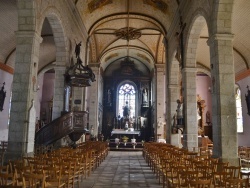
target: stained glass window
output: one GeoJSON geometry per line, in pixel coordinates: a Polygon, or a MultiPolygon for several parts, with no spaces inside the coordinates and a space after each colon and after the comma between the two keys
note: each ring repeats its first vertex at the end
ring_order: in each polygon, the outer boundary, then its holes
{"type": "Polygon", "coordinates": [[[118,96],[119,94],[118,100],[119,98],[118,116],[119,114],[122,118],[123,116],[124,108],[128,107],[129,111],[129,117],[135,117],[135,101],[136,97],[135,97],[136,92],[134,86],[128,83],[126,83],[120,87],[119,89],[118,96]]]}
{"type": "Polygon", "coordinates": [[[243,133],[243,125],[242,110],[241,96],[241,92],[238,86],[236,89],[236,105],[237,121],[237,132],[239,133],[243,133]]]}

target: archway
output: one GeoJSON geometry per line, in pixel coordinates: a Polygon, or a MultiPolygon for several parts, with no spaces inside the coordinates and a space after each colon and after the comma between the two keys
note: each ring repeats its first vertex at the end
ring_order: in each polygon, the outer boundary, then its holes
{"type": "Polygon", "coordinates": [[[193,18],[189,29],[187,35],[187,39],[185,47],[184,67],[182,71],[183,94],[184,110],[184,119],[185,125],[183,141],[184,146],[190,149],[194,148],[198,148],[198,128],[197,124],[198,120],[197,113],[197,97],[196,99],[197,93],[196,83],[197,71],[197,60],[199,57],[197,56],[198,52],[198,45],[204,45],[201,39],[201,35],[208,35],[205,18],[202,12],[197,12],[193,18]],[[193,138],[190,140],[190,136],[193,138]]]}
{"type": "Polygon", "coordinates": [[[64,31],[64,28],[61,22],[61,18],[59,14],[56,10],[52,9],[48,9],[43,15],[45,16],[41,18],[41,22],[37,29],[40,29],[41,37],[43,37],[43,42],[40,47],[45,46],[47,47],[42,48],[40,53],[46,58],[41,60],[41,54],[40,57],[39,68],[46,68],[49,64],[53,63],[55,67],[54,70],[55,77],[54,93],[57,93],[53,97],[52,117],[51,118],[52,120],[58,117],[60,117],[61,113],[65,109],[64,98],[64,76],[67,59],[67,43],[64,31]],[[49,56],[45,54],[51,54],[49,56]]]}

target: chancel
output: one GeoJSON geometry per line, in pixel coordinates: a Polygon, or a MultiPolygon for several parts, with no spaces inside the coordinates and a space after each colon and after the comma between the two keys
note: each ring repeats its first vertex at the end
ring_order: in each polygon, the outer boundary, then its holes
{"type": "MultiPolygon", "coordinates": [[[[163,157],[162,153],[171,153],[172,159],[179,158],[169,149],[180,152],[188,158],[192,158],[205,155],[210,159],[214,158],[231,166],[242,166],[239,162],[245,162],[245,167],[249,164],[250,106],[250,47],[249,0],[45,0],[0,0],[0,144],[2,164],[14,167],[10,175],[19,172],[17,162],[25,161],[25,166],[32,163],[30,158],[44,163],[42,167],[59,165],[57,161],[73,161],[75,167],[84,166],[84,168],[74,170],[86,178],[101,166],[106,159],[117,162],[107,163],[116,165],[119,157],[119,163],[116,172],[125,176],[111,177],[112,181],[106,181],[106,177],[113,173],[100,173],[99,182],[89,187],[117,187],[122,183],[136,187],[155,187],[173,183],[157,162],[163,157]],[[127,177],[126,168],[119,168],[120,163],[124,165],[129,162],[129,173],[135,172],[133,166],[149,164],[153,170],[152,179],[135,182],[132,175],[127,177]],[[151,186],[151,182],[156,181],[155,174],[159,180],[151,186]],[[84,164],[85,160],[90,162],[88,167],[84,164]],[[141,164],[143,156],[146,162],[141,164]]],[[[57,187],[73,187],[73,180],[67,182],[63,177],[64,182],[57,187]]],[[[17,177],[11,185],[23,186],[17,177]]],[[[66,165],[60,165],[57,169],[67,172],[66,165]]],[[[74,180],[79,182],[84,179],[76,175],[74,180]]],[[[140,175],[148,175],[140,171],[140,175]]],[[[44,177],[45,182],[50,178],[44,177]]],[[[78,187],[85,187],[84,183],[78,187]]],[[[33,164],[32,169],[36,169],[33,164]]]]}

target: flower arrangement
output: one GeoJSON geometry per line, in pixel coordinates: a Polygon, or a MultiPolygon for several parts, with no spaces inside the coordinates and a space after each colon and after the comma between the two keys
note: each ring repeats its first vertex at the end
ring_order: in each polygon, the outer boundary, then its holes
{"type": "Polygon", "coordinates": [[[110,139],[108,138],[106,140],[108,146],[110,142],[110,139]]]}
{"type": "Polygon", "coordinates": [[[143,147],[145,141],[143,139],[141,142],[143,147]]]}
{"type": "Polygon", "coordinates": [[[127,142],[129,138],[127,136],[123,136],[122,139],[124,142],[127,142]]]}

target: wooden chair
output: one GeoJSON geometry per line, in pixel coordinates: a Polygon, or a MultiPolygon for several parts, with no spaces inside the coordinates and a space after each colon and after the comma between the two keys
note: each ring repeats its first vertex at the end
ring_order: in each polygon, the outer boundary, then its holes
{"type": "Polygon", "coordinates": [[[190,181],[197,181],[199,177],[199,172],[196,170],[192,170],[194,171],[180,171],[178,174],[178,187],[188,187],[190,183],[190,181]]]}
{"type": "Polygon", "coordinates": [[[9,171],[9,165],[4,165],[6,166],[0,166],[0,173],[8,173],[9,171]]]}
{"type": "Polygon", "coordinates": [[[1,187],[3,185],[13,185],[15,180],[14,181],[14,177],[12,173],[0,173],[0,183],[1,187]]]}
{"type": "Polygon", "coordinates": [[[65,184],[69,187],[71,186],[72,187],[74,186],[74,182],[75,183],[79,180],[78,177],[79,177],[77,173],[76,172],[76,163],[70,160],[66,162],[63,162],[62,169],[62,179],[65,184]]]}
{"type": "Polygon", "coordinates": [[[45,175],[43,174],[37,174],[29,173],[25,173],[22,175],[23,179],[22,184],[23,182],[23,188],[35,188],[39,187],[44,188],[45,182],[45,175]]]}
{"type": "Polygon", "coordinates": [[[62,169],[60,166],[59,168],[55,167],[48,167],[44,168],[44,169],[46,176],[45,182],[44,184],[44,188],[49,188],[51,187],[56,188],[60,188],[65,186],[67,184],[63,181],[62,176],[62,169]]]}
{"type": "Polygon", "coordinates": [[[218,172],[214,172],[212,175],[212,179],[214,188],[221,188],[226,186],[225,181],[226,183],[226,179],[230,179],[232,177],[232,173],[231,172],[219,171],[218,172]]]}
{"type": "Polygon", "coordinates": [[[163,172],[163,188],[168,184],[168,179],[170,179],[172,174],[171,169],[172,162],[169,158],[169,160],[166,160],[163,165],[163,170],[162,168],[163,172]]]}
{"type": "Polygon", "coordinates": [[[83,154],[82,159],[80,162],[81,166],[82,166],[85,179],[86,179],[87,176],[90,176],[91,166],[90,156],[87,152],[83,154]]]}
{"type": "Polygon", "coordinates": [[[248,188],[248,180],[246,179],[236,178],[232,178],[234,179],[226,179],[226,186],[224,187],[229,188],[248,188]]]}
{"type": "Polygon", "coordinates": [[[229,164],[229,162],[222,162],[220,161],[214,165],[216,166],[215,169],[216,167],[216,171],[223,171],[225,167],[227,167],[229,164]]]}
{"type": "Polygon", "coordinates": [[[212,183],[211,179],[197,179],[199,180],[191,181],[190,180],[189,187],[190,188],[208,188],[212,187],[211,181],[212,183]]]}
{"type": "Polygon", "coordinates": [[[212,168],[213,168],[212,166],[204,165],[198,165],[194,168],[199,172],[199,179],[207,179],[211,178],[212,168]]]}
{"type": "Polygon", "coordinates": [[[183,182],[179,179],[183,178],[181,176],[181,174],[187,171],[187,167],[185,166],[177,165],[177,163],[175,163],[171,164],[170,178],[169,176],[168,178],[168,186],[166,187],[177,187],[183,182]]]}
{"type": "Polygon", "coordinates": [[[241,170],[241,166],[227,166],[223,168],[225,169],[224,170],[228,172],[231,172],[232,176],[231,178],[236,178],[237,179],[241,177],[241,172],[240,174],[241,170]]]}

